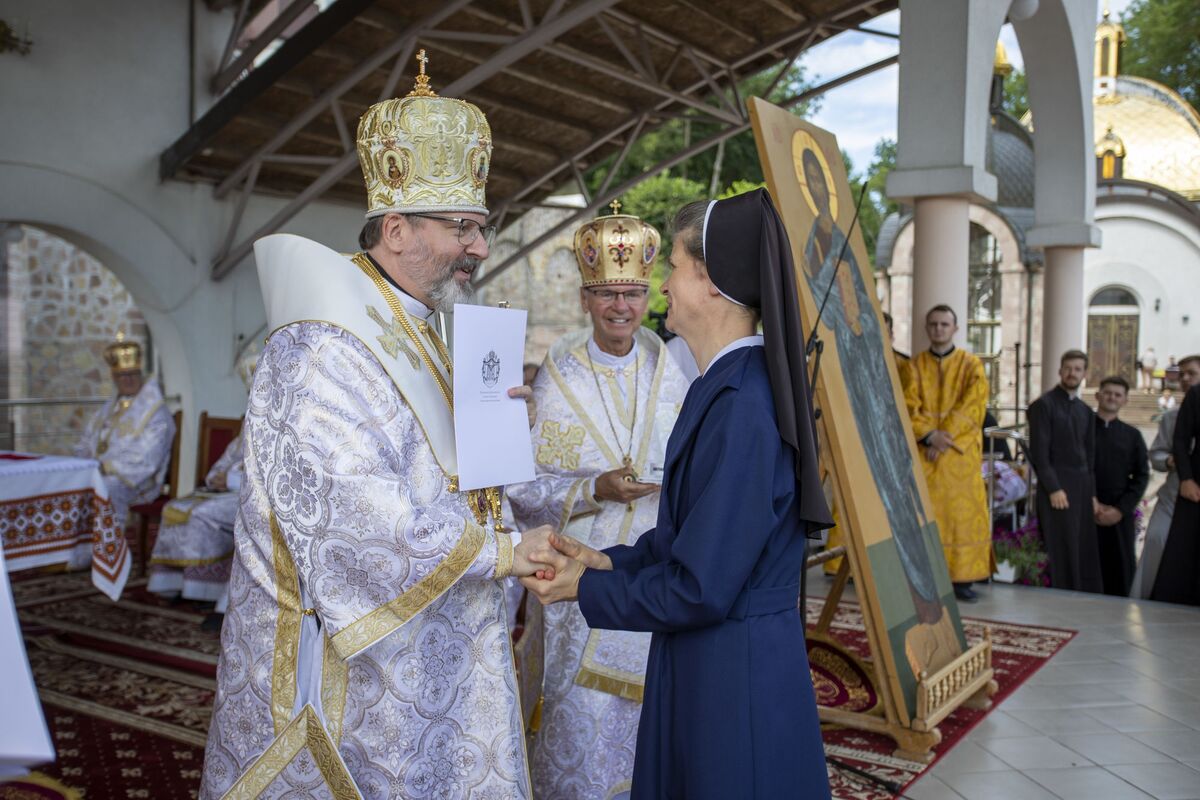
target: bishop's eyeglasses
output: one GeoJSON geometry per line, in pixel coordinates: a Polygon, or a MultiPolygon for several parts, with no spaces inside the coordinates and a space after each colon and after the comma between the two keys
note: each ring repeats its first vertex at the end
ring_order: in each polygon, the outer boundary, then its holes
{"type": "Polygon", "coordinates": [[[648,294],[648,289],[644,288],[629,289],[624,291],[614,291],[610,289],[598,289],[588,287],[587,291],[599,300],[606,303],[613,302],[619,297],[623,297],[627,303],[635,303],[644,300],[648,294]]]}
{"type": "Polygon", "coordinates": [[[406,216],[420,217],[450,223],[457,225],[457,240],[460,245],[469,246],[475,242],[482,232],[486,245],[490,248],[498,231],[496,225],[481,225],[476,221],[464,218],[444,216],[428,213],[420,213],[412,212],[406,216]]]}

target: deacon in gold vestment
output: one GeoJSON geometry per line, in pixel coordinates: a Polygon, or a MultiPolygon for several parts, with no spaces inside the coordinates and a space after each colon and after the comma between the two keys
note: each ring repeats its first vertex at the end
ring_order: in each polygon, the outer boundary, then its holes
{"type": "MultiPolygon", "coordinates": [[[[478,107],[437,96],[429,88],[422,55],[421,75],[412,94],[371,106],[359,122],[358,152],[368,186],[369,218],[359,238],[364,251],[348,257],[298,236],[276,235],[256,242],[255,253],[271,334],[259,360],[244,425],[244,477],[214,707],[200,792],[204,800],[221,797],[452,798],[459,800],[529,800],[531,791],[502,583],[508,576],[533,574],[525,552],[547,539],[548,528],[519,534],[503,527],[500,488],[464,491],[458,486],[450,355],[431,321],[435,311],[469,299],[471,277],[490,250],[484,193],[491,150],[490,128],[478,107]]],[[[529,395],[523,386],[509,397],[529,395]]]]}
{"type": "MultiPolygon", "coordinates": [[[[648,303],[649,278],[659,249],[659,232],[637,218],[615,212],[620,204],[614,203],[614,214],[585,223],[575,235],[575,253],[582,278],[581,303],[593,326],[566,335],[553,345],[533,385],[537,408],[533,440],[537,479],[508,489],[518,521],[531,525],[548,523],[596,549],[632,543],[656,523],[665,448],[689,385],[659,336],[640,325],[648,303]]],[[[650,633],[590,630],[576,604],[559,604],[545,608],[545,675],[542,723],[533,748],[532,769],[535,796],[544,800],[563,798],[609,798],[630,788],[650,633]]]]}
{"type": "Polygon", "coordinates": [[[987,379],[981,361],[974,355],[954,347],[952,339],[957,330],[956,313],[947,306],[936,306],[926,314],[926,329],[932,348],[912,357],[912,382],[906,392],[914,433],[924,453],[923,466],[956,597],[969,602],[976,596],[969,583],[987,578],[992,573],[992,554],[985,486],[982,475],[982,430],[989,391],[987,379]]]}

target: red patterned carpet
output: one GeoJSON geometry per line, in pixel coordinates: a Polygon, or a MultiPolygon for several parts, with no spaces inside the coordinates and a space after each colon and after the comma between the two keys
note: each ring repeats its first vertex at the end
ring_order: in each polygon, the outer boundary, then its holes
{"type": "MultiPolygon", "coordinates": [[[[943,741],[934,751],[936,757],[929,765],[892,757],[894,742],[881,735],[853,730],[838,726],[828,726],[822,730],[827,756],[837,759],[901,787],[907,787],[946,753],[968,732],[985,717],[987,712],[960,708],[940,724],[943,741]]],[[[1075,635],[1073,631],[964,618],[965,632],[970,645],[982,640],[986,626],[991,628],[993,647],[993,666],[999,689],[993,700],[993,708],[1039,669],[1075,635]]],[[[867,639],[858,603],[841,601],[830,631],[842,645],[861,657],[868,654],[867,639]]],[[[854,773],[831,764],[829,772],[834,797],[850,800],[892,800],[894,794],[854,773]]],[[[809,599],[807,610],[808,623],[814,625],[823,607],[823,599],[809,599]]]]}
{"type": "MultiPolygon", "coordinates": [[[[170,605],[144,590],[145,580],[131,580],[121,601],[115,605],[94,590],[87,573],[15,576],[13,590],[31,664],[58,752],[58,762],[41,768],[30,783],[0,785],[0,800],[83,798],[90,800],[195,798],[213,697],[219,636],[199,629],[206,611],[188,604],[170,605]]],[[[966,619],[968,640],[981,640],[985,624],[991,628],[999,702],[1048,661],[1075,634],[1069,631],[966,619]]],[[[929,766],[892,757],[893,744],[886,737],[832,726],[824,731],[827,754],[903,787],[911,783],[929,766]]],[[[866,654],[866,636],[857,604],[842,602],[830,631],[840,643],[861,656],[866,654]]],[[[846,770],[830,766],[834,797],[858,800],[887,800],[894,795],[846,770]]],[[[941,757],[986,714],[962,708],[942,723],[943,742],[934,753],[941,757]]],[[[823,605],[819,598],[808,603],[809,621],[814,623],[823,605]]]]}
{"type": "Polygon", "coordinates": [[[68,792],[27,784],[0,786],[0,799],[81,797],[91,800],[195,798],[197,792],[215,684],[218,636],[199,629],[205,613],[189,604],[170,606],[144,590],[145,580],[131,580],[120,603],[114,604],[92,588],[88,573],[32,576],[14,581],[13,590],[28,654],[58,755],[56,763],[41,767],[37,772],[67,788],[68,792]]]}

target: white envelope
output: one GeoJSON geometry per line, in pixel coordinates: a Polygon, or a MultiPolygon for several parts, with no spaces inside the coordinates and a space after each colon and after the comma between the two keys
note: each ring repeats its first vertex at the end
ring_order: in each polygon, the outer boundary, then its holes
{"type": "Polygon", "coordinates": [[[507,389],[522,385],[527,312],[523,310],[456,304],[453,317],[454,419],[460,490],[466,490],[527,482],[534,478],[532,447],[525,401],[508,397],[507,389]]]}

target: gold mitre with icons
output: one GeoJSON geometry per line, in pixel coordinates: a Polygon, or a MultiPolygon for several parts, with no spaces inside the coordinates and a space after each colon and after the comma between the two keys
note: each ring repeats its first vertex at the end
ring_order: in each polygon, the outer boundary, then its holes
{"type": "Polygon", "coordinates": [[[463,100],[439,97],[432,89],[425,70],[428,59],[422,49],[418,54],[419,70],[413,90],[406,97],[389,99],[371,106],[360,119],[357,134],[357,151],[367,190],[368,219],[388,213],[449,212],[486,214],[485,187],[489,170],[492,147],[490,126],[480,108],[463,100]]]}
{"type": "Polygon", "coordinates": [[[574,239],[574,250],[580,272],[583,287],[623,284],[631,284],[649,286],[651,273],[661,244],[660,234],[654,227],[635,216],[620,213],[620,201],[614,201],[611,205],[613,213],[590,221],[577,230],[574,239]]]}
{"type": "Polygon", "coordinates": [[[104,358],[112,372],[141,371],[142,367],[142,349],[136,341],[126,340],[123,331],[118,331],[115,341],[104,349],[104,358]]]}

